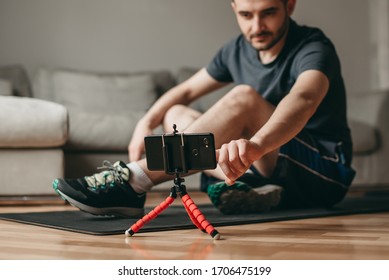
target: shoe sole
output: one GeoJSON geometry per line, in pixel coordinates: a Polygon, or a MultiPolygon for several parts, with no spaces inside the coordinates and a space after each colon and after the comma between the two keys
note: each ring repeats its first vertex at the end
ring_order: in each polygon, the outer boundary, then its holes
{"type": "Polygon", "coordinates": [[[59,190],[58,187],[59,181],[56,179],[53,184],[53,188],[62,199],[68,202],[68,203],[84,212],[86,212],[98,216],[113,216],[127,218],[139,218],[143,217],[144,213],[144,209],[142,208],[115,207],[99,208],[87,205],[79,202],[68,196],[59,190]]]}
{"type": "Polygon", "coordinates": [[[228,189],[221,194],[219,199],[220,203],[217,207],[223,214],[237,214],[260,213],[267,212],[273,207],[277,206],[280,202],[281,198],[282,187],[274,185],[267,185],[258,188],[254,188],[247,190],[232,189],[228,190],[228,189]]]}

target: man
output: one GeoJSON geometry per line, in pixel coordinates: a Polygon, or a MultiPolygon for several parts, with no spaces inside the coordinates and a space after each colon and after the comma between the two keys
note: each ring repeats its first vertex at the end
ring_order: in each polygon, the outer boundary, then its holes
{"type": "Polygon", "coordinates": [[[58,179],[54,181],[54,187],[61,196],[80,209],[97,215],[142,216],[146,192],[154,185],[172,179],[163,172],[150,172],[141,156],[144,151],[144,137],[152,133],[153,129],[162,123],[169,132],[173,123],[186,132],[212,132],[215,136],[217,149],[218,168],[203,175],[201,188],[208,193],[213,204],[225,214],[259,212],[278,207],[295,207],[330,206],[340,201],[345,195],[355,173],[351,168],[352,143],[346,117],[345,90],[340,70],[340,65],[335,49],[329,39],[318,29],[297,25],[291,18],[297,0],[234,0],[231,4],[242,34],[222,47],[210,64],[186,81],[170,90],[160,98],[138,123],[129,146],[130,164],[117,162],[106,171],[76,180],[58,179]],[[197,98],[233,82],[237,85],[204,114],[194,111],[186,106],[197,98]]]}

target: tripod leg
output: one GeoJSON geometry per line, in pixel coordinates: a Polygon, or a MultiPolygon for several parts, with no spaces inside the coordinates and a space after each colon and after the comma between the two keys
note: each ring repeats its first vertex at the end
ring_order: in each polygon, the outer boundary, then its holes
{"type": "Polygon", "coordinates": [[[168,207],[173,203],[174,199],[171,195],[162,202],[142,218],[140,219],[128,229],[124,232],[126,236],[131,236],[135,234],[137,232],[146,224],[157,217],[160,214],[168,207]]]}
{"type": "Polygon", "coordinates": [[[205,230],[197,220],[194,216],[193,214],[185,203],[183,203],[185,209],[193,224],[199,229],[204,232],[206,232],[205,230]]]}
{"type": "Polygon", "coordinates": [[[186,194],[182,196],[182,200],[185,205],[185,208],[189,210],[192,214],[193,216],[205,231],[212,236],[216,240],[220,239],[220,235],[216,229],[207,221],[205,217],[198,208],[194,202],[188,194],[186,194]]]}

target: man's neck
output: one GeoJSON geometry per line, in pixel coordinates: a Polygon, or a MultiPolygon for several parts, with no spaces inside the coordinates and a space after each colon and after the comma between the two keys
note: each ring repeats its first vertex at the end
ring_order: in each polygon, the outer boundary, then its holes
{"type": "Polygon", "coordinates": [[[290,30],[290,24],[289,24],[285,33],[280,41],[275,45],[269,49],[267,50],[259,51],[258,53],[258,57],[262,64],[268,64],[274,61],[278,56],[282,50],[286,42],[286,39],[288,34],[290,30]]]}
{"type": "Polygon", "coordinates": [[[268,64],[272,62],[277,58],[280,53],[282,49],[285,44],[286,38],[286,33],[283,38],[275,45],[270,49],[269,50],[259,51],[259,59],[262,63],[263,64],[268,64]]]}

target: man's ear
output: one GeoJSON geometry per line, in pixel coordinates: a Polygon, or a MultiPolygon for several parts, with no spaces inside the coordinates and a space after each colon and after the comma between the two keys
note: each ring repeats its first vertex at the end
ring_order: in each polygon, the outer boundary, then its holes
{"type": "Polygon", "coordinates": [[[234,12],[236,12],[236,5],[235,1],[231,1],[231,6],[234,12]]]}
{"type": "Polygon", "coordinates": [[[296,4],[296,1],[298,0],[288,0],[287,3],[287,10],[288,16],[291,16],[295,8],[296,4]]]}

